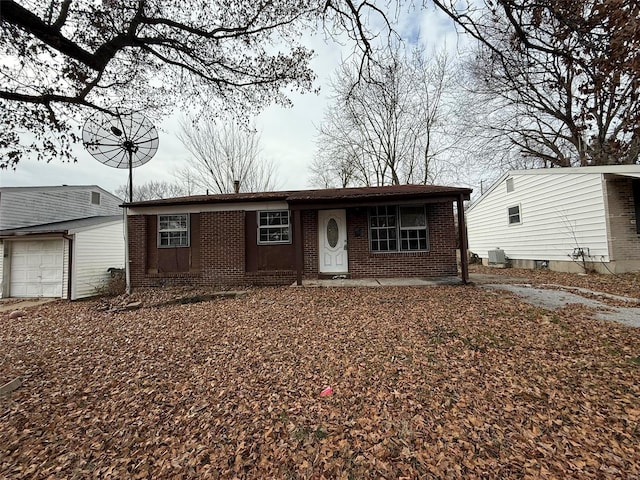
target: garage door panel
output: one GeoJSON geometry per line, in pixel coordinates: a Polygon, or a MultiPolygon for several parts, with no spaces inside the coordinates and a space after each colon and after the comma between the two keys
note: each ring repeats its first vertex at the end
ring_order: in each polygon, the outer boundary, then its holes
{"type": "Polygon", "coordinates": [[[40,282],[41,280],[40,270],[31,269],[26,271],[25,272],[25,277],[23,281],[31,283],[36,282],[40,282]]]}
{"type": "Polygon", "coordinates": [[[42,282],[62,282],[62,271],[60,268],[50,267],[42,267],[41,272],[41,276],[40,278],[42,282]]]}
{"type": "Polygon", "coordinates": [[[40,252],[34,252],[30,254],[28,254],[26,264],[29,267],[39,267],[42,262],[42,258],[40,252]]]}
{"type": "Polygon", "coordinates": [[[33,242],[26,241],[24,242],[13,242],[11,247],[12,255],[23,254],[27,252],[28,250],[28,245],[33,242]]]}
{"type": "Polygon", "coordinates": [[[62,297],[63,259],[63,240],[39,240],[36,241],[12,242],[11,252],[10,295],[16,297],[62,297]]]}
{"type": "Polygon", "coordinates": [[[26,283],[25,286],[24,290],[26,291],[26,295],[24,296],[30,297],[34,297],[43,296],[42,293],[42,288],[39,284],[33,283],[26,283]]]}
{"type": "Polygon", "coordinates": [[[27,296],[27,292],[25,286],[27,284],[16,282],[12,282],[11,285],[11,290],[10,295],[14,297],[25,297],[27,296]]]}
{"type": "Polygon", "coordinates": [[[27,281],[27,271],[22,269],[15,269],[15,271],[12,267],[11,272],[11,284],[23,283],[27,281]]]}
{"type": "Polygon", "coordinates": [[[26,265],[27,261],[27,257],[25,255],[21,254],[15,254],[15,252],[12,252],[12,259],[11,261],[12,265],[21,266],[26,265]]]}
{"type": "Polygon", "coordinates": [[[61,295],[61,283],[57,283],[53,284],[43,284],[42,287],[41,292],[42,292],[41,296],[46,297],[60,297],[61,295]]]}
{"type": "Polygon", "coordinates": [[[62,260],[62,256],[60,255],[42,255],[41,260],[41,267],[49,267],[49,268],[53,267],[57,268],[61,264],[62,260]]]}

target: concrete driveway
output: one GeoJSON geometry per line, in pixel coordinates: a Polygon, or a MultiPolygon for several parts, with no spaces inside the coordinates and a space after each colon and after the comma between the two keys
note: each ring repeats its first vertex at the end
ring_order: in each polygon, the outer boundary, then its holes
{"type": "Polygon", "coordinates": [[[54,301],[59,300],[59,298],[47,298],[41,297],[39,298],[14,298],[0,299],[0,313],[6,312],[10,312],[40,305],[54,301]]]}
{"type": "Polygon", "coordinates": [[[543,285],[548,288],[534,287],[528,284],[520,284],[490,283],[479,285],[484,288],[509,291],[523,298],[527,303],[550,310],[555,310],[570,304],[579,304],[595,309],[594,317],[601,320],[614,321],[633,327],[640,327],[640,299],[607,294],[577,287],[567,287],[559,285],[543,285]],[[611,306],[592,297],[609,299],[627,303],[629,307],[611,306]],[[567,289],[589,295],[588,297],[567,291],[567,289]]]}

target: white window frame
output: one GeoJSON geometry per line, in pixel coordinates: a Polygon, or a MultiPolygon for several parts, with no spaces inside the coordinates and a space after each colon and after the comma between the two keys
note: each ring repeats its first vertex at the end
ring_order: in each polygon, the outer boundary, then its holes
{"type": "MultiPolygon", "coordinates": [[[[369,251],[375,254],[380,253],[405,253],[426,252],[430,251],[430,240],[426,208],[424,204],[413,204],[411,205],[381,205],[380,207],[386,207],[387,213],[383,216],[389,216],[388,210],[390,206],[394,210],[395,222],[395,226],[388,227],[384,226],[373,227],[371,219],[374,216],[382,217],[382,215],[372,215],[372,210],[379,207],[373,207],[369,209],[368,216],[369,242],[369,251]],[[374,250],[373,245],[374,240],[372,233],[373,230],[395,231],[395,236],[396,250],[389,249],[385,250],[374,250]],[[424,231],[426,236],[426,249],[402,249],[402,231],[424,231]],[[423,208],[425,222],[425,226],[415,226],[403,227],[401,224],[402,220],[401,211],[402,208],[415,208],[418,207],[423,208]]],[[[381,239],[375,239],[378,243],[381,239]]]]}
{"type": "Polygon", "coordinates": [[[522,213],[521,204],[516,204],[518,205],[514,205],[507,207],[507,216],[508,224],[509,226],[522,224],[522,213]],[[518,211],[517,215],[518,217],[518,221],[516,222],[512,222],[511,219],[516,214],[512,214],[511,215],[510,210],[517,207],[518,211]]]}
{"type": "MultiPolygon", "coordinates": [[[[291,216],[289,210],[280,209],[278,210],[267,210],[257,211],[256,215],[257,227],[257,245],[271,245],[292,244],[291,216]],[[282,232],[286,231],[287,238],[284,240],[261,240],[261,232],[270,230],[274,231],[274,234],[277,234],[277,230],[280,230],[280,234],[282,237],[282,232]],[[287,223],[275,225],[267,223],[269,214],[275,214],[273,213],[281,214],[286,212],[286,217],[287,223]]],[[[270,236],[268,232],[266,236],[270,236]]]]}
{"type": "Polygon", "coordinates": [[[100,205],[101,203],[101,196],[100,192],[92,191],[90,193],[90,203],[93,205],[100,205]],[[94,198],[98,200],[94,202],[94,198]]]}
{"type": "Polygon", "coordinates": [[[158,224],[157,231],[158,229],[157,244],[158,248],[181,248],[190,246],[190,214],[158,214],[157,219],[158,224]],[[184,217],[186,221],[186,228],[168,228],[162,229],[162,217],[184,217]],[[163,233],[175,233],[178,232],[185,232],[185,244],[163,244],[163,233]]]}
{"type": "Polygon", "coordinates": [[[368,209],[369,250],[373,253],[379,253],[398,252],[398,242],[399,238],[398,231],[398,217],[397,206],[389,205],[380,205],[368,209]],[[385,250],[375,249],[373,247],[375,241],[379,247],[381,242],[387,241],[387,243],[395,239],[389,238],[389,232],[395,232],[396,249],[394,250],[389,249],[385,250]],[[380,218],[394,217],[393,225],[380,225],[380,218]],[[372,218],[375,217],[379,219],[376,226],[372,226],[372,218]],[[374,238],[373,231],[377,232],[375,240],[374,238]],[[381,234],[384,231],[384,238],[380,238],[381,234]],[[384,209],[384,213],[379,212],[382,207],[384,209]],[[375,215],[371,214],[375,208],[375,215]]]}
{"type": "Polygon", "coordinates": [[[514,191],[515,189],[514,179],[511,177],[506,179],[506,192],[509,193],[514,191]]]}

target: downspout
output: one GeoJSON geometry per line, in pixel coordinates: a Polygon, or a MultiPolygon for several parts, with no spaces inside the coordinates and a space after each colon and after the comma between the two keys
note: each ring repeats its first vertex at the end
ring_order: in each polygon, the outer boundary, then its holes
{"type": "Polygon", "coordinates": [[[63,238],[67,239],[69,243],[68,262],[68,267],[67,290],[67,294],[66,299],[71,301],[72,293],[72,284],[73,262],[73,235],[64,234],[63,238]]]}
{"type": "Polygon", "coordinates": [[[3,251],[2,257],[0,257],[0,262],[2,262],[2,278],[0,278],[0,298],[10,297],[10,287],[9,283],[10,277],[9,273],[11,268],[11,254],[10,250],[12,242],[2,239],[3,251]]]}
{"type": "Polygon", "coordinates": [[[464,198],[463,194],[459,194],[457,200],[458,227],[461,268],[461,279],[463,284],[469,284],[468,259],[468,255],[467,253],[468,247],[466,226],[464,210],[464,198]]]}

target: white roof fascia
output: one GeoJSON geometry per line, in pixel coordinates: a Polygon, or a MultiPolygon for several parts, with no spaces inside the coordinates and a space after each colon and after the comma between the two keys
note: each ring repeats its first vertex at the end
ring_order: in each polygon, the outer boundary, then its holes
{"type": "Polygon", "coordinates": [[[142,215],[165,214],[194,213],[219,212],[230,211],[250,211],[273,210],[289,210],[289,204],[284,200],[282,201],[254,202],[222,203],[215,204],[171,205],[167,205],[148,207],[137,207],[127,208],[128,215],[142,215]]]}
{"type": "Polygon", "coordinates": [[[576,167],[543,168],[520,170],[512,170],[510,173],[514,175],[544,175],[567,174],[640,174],[640,165],[631,164],[633,165],[616,165],[598,166],[576,167]]]}

